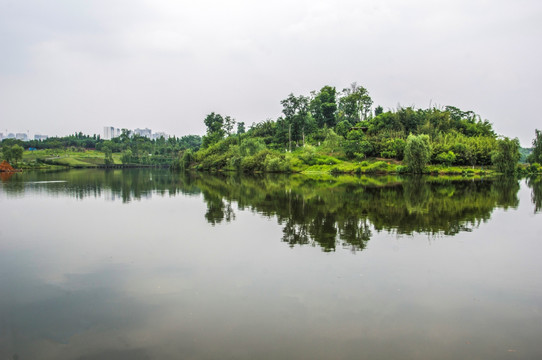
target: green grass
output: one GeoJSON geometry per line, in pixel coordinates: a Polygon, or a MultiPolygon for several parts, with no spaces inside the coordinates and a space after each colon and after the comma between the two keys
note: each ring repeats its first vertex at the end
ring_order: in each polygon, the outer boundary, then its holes
{"type": "MultiPolygon", "coordinates": [[[[21,168],[39,168],[64,167],[87,168],[95,167],[105,164],[105,153],[95,150],[79,151],[57,150],[49,149],[47,150],[43,150],[25,151],[23,154],[23,159],[19,166],[21,168]]],[[[121,164],[121,153],[115,153],[112,155],[114,164],[121,164]]]]}

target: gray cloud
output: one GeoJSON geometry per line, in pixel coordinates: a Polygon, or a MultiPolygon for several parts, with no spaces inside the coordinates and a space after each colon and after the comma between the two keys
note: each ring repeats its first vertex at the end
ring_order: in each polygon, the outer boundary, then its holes
{"type": "Polygon", "coordinates": [[[249,124],[280,115],[280,101],[291,92],[306,94],[327,84],[343,88],[355,81],[368,88],[376,104],[392,109],[398,105],[424,107],[430,104],[454,105],[475,111],[492,122],[499,133],[520,139],[525,147],[531,142],[536,125],[536,104],[541,95],[538,85],[542,79],[540,64],[542,52],[538,43],[542,35],[542,5],[537,1],[362,1],[279,1],[262,3],[239,0],[224,2],[210,0],[197,2],[145,1],[0,1],[0,47],[4,55],[0,57],[0,130],[37,132],[62,135],[76,131],[99,134],[104,125],[132,128],[145,126],[179,135],[204,132],[203,117],[212,111],[228,114],[249,124]]]}

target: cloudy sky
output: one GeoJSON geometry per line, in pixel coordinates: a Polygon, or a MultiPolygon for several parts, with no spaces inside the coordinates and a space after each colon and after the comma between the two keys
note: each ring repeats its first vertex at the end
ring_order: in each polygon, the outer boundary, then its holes
{"type": "Polygon", "coordinates": [[[0,132],[23,132],[64,135],[79,131],[90,134],[102,134],[105,125],[126,128],[147,127],[179,136],[204,133],[203,118],[212,111],[231,116],[248,124],[280,116],[280,101],[290,93],[307,95],[325,85],[335,86],[339,91],[354,81],[368,89],[376,105],[391,109],[403,106],[451,105],[474,111],[492,123],[499,134],[519,138],[523,146],[531,145],[535,128],[542,129],[542,122],[538,112],[542,97],[542,2],[538,0],[356,0],[279,0],[264,2],[241,0],[168,1],[164,0],[0,0],[0,132]]]}

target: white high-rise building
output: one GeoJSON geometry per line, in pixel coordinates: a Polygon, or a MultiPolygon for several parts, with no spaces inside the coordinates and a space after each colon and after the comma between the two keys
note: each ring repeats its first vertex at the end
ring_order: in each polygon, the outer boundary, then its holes
{"type": "Polygon", "coordinates": [[[108,126],[104,127],[104,134],[103,139],[106,140],[110,140],[116,137],[120,136],[120,129],[108,126]]]}
{"type": "Polygon", "coordinates": [[[162,137],[167,140],[169,137],[169,135],[164,132],[156,132],[158,133],[153,133],[152,135],[152,139],[158,139],[162,137]]]}
{"type": "Polygon", "coordinates": [[[152,134],[152,133],[151,129],[146,128],[144,129],[140,129],[138,128],[134,130],[134,134],[138,134],[137,135],[149,138],[151,138],[152,134]]]}
{"type": "Polygon", "coordinates": [[[28,135],[25,133],[16,133],[15,138],[18,140],[27,141],[28,139],[28,135]]]}

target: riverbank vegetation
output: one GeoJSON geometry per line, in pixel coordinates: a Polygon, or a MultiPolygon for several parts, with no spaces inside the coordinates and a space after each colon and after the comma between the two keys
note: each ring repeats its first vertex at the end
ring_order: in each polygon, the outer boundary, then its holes
{"type": "Polygon", "coordinates": [[[198,151],[187,150],[181,153],[174,167],[211,171],[272,172],[387,173],[425,173],[476,174],[494,172],[509,174],[541,171],[539,164],[518,166],[521,157],[519,140],[496,135],[491,124],[472,111],[467,111],[451,106],[417,109],[413,107],[401,107],[386,111],[380,106],[373,108],[373,102],[366,89],[354,83],[348,88],[338,91],[334,87],[326,86],[308,96],[291,94],[282,101],[282,116],[254,124],[245,132],[245,123],[239,123],[234,133],[235,119],[211,112],[204,120],[207,130],[202,140],[202,148],[198,151]]]}
{"type": "Polygon", "coordinates": [[[490,122],[471,111],[465,111],[453,106],[427,108],[401,107],[385,110],[380,106],[373,107],[373,101],[366,89],[355,83],[339,92],[335,87],[326,86],[307,95],[289,95],[281,101],[282,113],[280,117],[252,124],[247,130],[244,122],[237,123],[233,117],[210,112],[203,121],[207,130],[204,136],[193,135],[152,140],[123,130],[120,136],[110,140],[78,133],[67,137],[25,142],[9,139],[2,141],[2,158],[14,160],[19,167],[49,167],[170,166],[174,169],[192,169],[204,171],[266,172],[347,173],[358,174],[367,173],[484,174],[495,172],[508,174],[541,172],[542,154],[541,132],[536,130],[532,149],[521,149],[518,140],[496,135],[490,122]],[[531,165],[517,165],[522,157],[531,165]],[[20,152],[23,146],[31,151],[20,152]]]}

